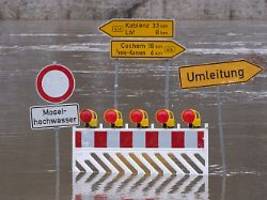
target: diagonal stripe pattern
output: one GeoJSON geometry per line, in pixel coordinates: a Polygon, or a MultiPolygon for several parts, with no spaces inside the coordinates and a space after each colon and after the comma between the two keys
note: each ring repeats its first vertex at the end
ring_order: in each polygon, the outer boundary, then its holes
{"type": "MultiPolygon", "coordinates": [[[[88,154],[84,161],[80,158],[76,160],[75,171],[82,172],[103,173],[112,174],[110,173],[121,174],[130,174],[159,175],[168,174],[172,175],[181,174],[205,174],[205,168],[207,168],[204,163],[200,162],[194,153],[179,153],[175,152],[171,153],[165,152],[158,153],[150,152],[118,152],[114,151],[110,152],[97,150],[96,152],[88,154]]],[[[197,153],[198,157],[202,157],[201,153],[197,153]]]]}

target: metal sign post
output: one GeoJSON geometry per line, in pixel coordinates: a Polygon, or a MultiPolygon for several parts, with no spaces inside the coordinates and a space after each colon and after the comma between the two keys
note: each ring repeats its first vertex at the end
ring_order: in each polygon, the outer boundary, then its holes
{"type": "Polygon", "coordinates": [[[225,156],[224,139],[224,135],[222,121],[222,103],[221,98],[220,89],[218,86],[216,91],[217,93],[216,97],[217,95],[218,112],[218,124],[219,132],[220,144],[220,148],[222,164],[223,173],[225,176],[226,172],[226,165],[225,156]]]}
{"type": "Polygon", "coordinates": [[[37,75],[35,84],[36,90],[39,96],[46,101],[55,105],[35,106],[30,107],[30,116],[31,128],[34,130],[40,130],[53,128],[55,132],[54,136],[55,146],[55,160],[56,182],[56,188],[55,199],[58,200],[60,193],[60,141],[59,135],[60,127],[67,127],[72,126],[79,125],[79,105],[75,103],[76,104],[59,104],[69,99],[72,95],[75,88],[75,81],[74,77],[72,73],[68,68],[63,65],[58,64],[57,65],[55,61],[53,64],[45,66],[37,75]]]}
{"type": "Polygon", "coordinates": [[[59,200],[60,194],[60,147],[59,140],[60,142],[59,136],[59,132],[60,128],[59,127],[55,127],[57,128],[54,128],[55,132],[54,136],[55,142],[55,161],[56,179],[55,196],[55,200],[59,200]]]}
{"type": "Polygon", "coordinates": [[[119,63],[117,62],[115,62],[115,69],[114,73],[115,71],[114,78],[114,103],[113,101],[114,105],[114,108],[118,108],[118,89],[119,85],[118,83],[118,79],[119,73],[118,75],[119,71],[119,63]]]}
{"type": "Polygon", "coordinates": [[[164,94],[165,96],[164,100],[165,104],[165,108],[169,108],[170,104],[169,106],[170,92],[170,88],[169,84],[170,80],[170,61],[167,61],[165,65],[165,90],[164,94]]]}

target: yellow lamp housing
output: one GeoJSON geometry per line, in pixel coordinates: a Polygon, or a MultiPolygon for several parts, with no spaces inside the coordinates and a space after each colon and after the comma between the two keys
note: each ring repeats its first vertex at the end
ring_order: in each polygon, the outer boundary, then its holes
{"type": "Polygon", "coordinates": [[[92,110],[91,109],[92,114],[92,118],[90,122],[89,123],[89,127],[92,128],[98,128],[99,126],[98,117],[96,112],[92,110]]]}
{"type": "Polygon", "coordinates": [[[122,114],[119,110],[115,109],[114,109],[117,114],[117,118],[114,124],[115,128],[122,128],[124,124],[123,117],[122,119],[122,114]]]}
{"type": "Polygon", "coordinates": [[[143,115],[143,117],[140,123],[140,127],[143,128],[148,128],[149,126],[149,119],[148,114],[145,110],[139,109],[142,113],[143,115]]]}
{"type": "Polygon", "coordinates": [[[192,128],[200,128],[201,126],[201,117],[199,112],[193,109],[190,109],[194,112],[195,116],[195,117],[192,123],[192,128]]]}
{"type": "Polygon", "coordinates": [[[167,122],[166,121],[167,128],[174,128],[176,124],[176,119],[175,121],[174,115],[172,111],[168,110],[169,116],[169,118],[167,122]]]}

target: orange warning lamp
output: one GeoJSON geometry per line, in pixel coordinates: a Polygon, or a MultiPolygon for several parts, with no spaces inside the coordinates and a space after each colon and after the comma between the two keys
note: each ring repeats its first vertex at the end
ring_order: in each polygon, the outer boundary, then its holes
{"type": "Polygon", "coordinates": [[[173,112],[168,109],[160,109],[156,112],[156,116],[155,117],[157,122],[163,125],[163,128],[173,128],[175,125],[175,120],[173,114],[173,112]]]}
{"type": "Polygon", "coordinates": [[[81,121],[85,123],[85,127],[95,128],[98,127],[98,120],[96,112],[90,109],[84,109],[80,111],[80,117],[81,121]]]}
{"type": "Polygon", "coordinates": [[[142,109],[134,109],[130,111],[129,118],[131,122],[137,124],[137,128],[147,128],[149,125],[149,120],[148,115],[146,111],[142,109]]]}
{"type": "Polygon", "coordinates": [[[111,127],[114,128],[119,128],[123,127],[123,121],[121,112],[119,110],[112,108],[111,109],[107,109],[104,113],[104,121],[107,123],[111,124],[111,127]]]}
{"type": "Polygon", "coordinates": [[[189,128],[197,128],[201,126],[201,118],[199,112],[193,109],[186,109],[182,112],[181,116],[182,120],[187,124],[188,124],[189,128]]]}

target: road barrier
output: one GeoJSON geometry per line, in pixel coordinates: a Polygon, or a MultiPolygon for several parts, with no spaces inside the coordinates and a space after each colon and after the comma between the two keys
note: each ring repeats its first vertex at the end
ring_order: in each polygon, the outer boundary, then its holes
{"type": "Polygon", "coordinates": [[[145,174],[149,175],[156,174],[190,174],[199,175],[208,174],[208,126],[206,123],[204,128],[180,128],[179,123],[176,128],[154,128],[152,123],[152,128],[128,128],[127,123],[125,128],[103,128],[101,123],[99,128],[78,128],[74,127],[72,135],[73,139],[73,160],[72,167],[74,172],[110,173],[121,174],[145,174]]]}

